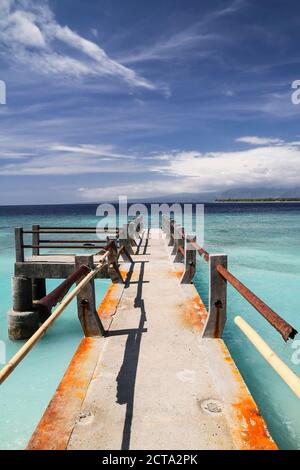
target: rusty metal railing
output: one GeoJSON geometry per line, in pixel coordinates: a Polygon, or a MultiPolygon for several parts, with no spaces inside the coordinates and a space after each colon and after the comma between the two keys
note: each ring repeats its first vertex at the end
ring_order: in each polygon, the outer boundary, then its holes
{"type": "Polygon", "coordinates": [[[78,282],[92,270],[88,266],[82,265],[76,270],[57,287],[52,291],[48,294],[39,300],[35,302],[35,307],[38,311],[41,318],[43,320],[48,317],[51,313],[52,308],[56,306],[63,299],[74,283],[78,282]]]}
{"type": "Polygon", "coordinates": [[[205,261],[208,262],[209,260],[209,254],[205,249],[201,247],[195,242],[191,242],[192,247],[193,246],[200,256],[202,256],[205,261]]]}
{"type": "MultiPolygon", "coordinates": [[[[244,298],[268,321],[271,326],[279,332],[284,340],[293,339],[298,331],[273,310],[263,301],[231,273],[227,269],[227,255],[211,255],[203,248],[198,245],[195,240],[189,236],[188,244],[193,247],[196,252],[209,264],[209,281],[210,285],[209,292],[209,316],[207,324],[208,333],[204,331],[204,336],[216,336],[216,331],[218,331],[217,336],[221,336],[226,320],[226,312],[227,308],[226,304],[227,290],[226,283],[229,282],[237,291],[244,298]],[[219,324],[223,323],[222,328],[216,328],[214,323],[219,324]],[[224,318],[221,322],[220,316],[224,318]]],[[[176,257],[176,253],[180,254],[185,265],[185,278],[191,280],[191,274],[187,275],[187,271],[191,272],[190,267],[194,261],[187,249],[187,244],[186,235],[183,227],[179,226],[175,221],[164,215],[163,216],[162,228],[170,242],[175,248],[175,252],[173,252],[176,261],[181,261],[176,257]],[[183,239],[184,243],[180,243],[176,242],[176,235],[183,239]],[[189,256],[189,264],[186,263],[187,256],[189,256]]]]}
{"type": "MultiPolygon", "coordinates": [[[[75,256],[75,271],[49,294],[34,302],[30,300],[31,306],[36,312],[39,318],[39,327],[29,339],[0,371],[0,384],[2,384],[46,332],[47,330],[62,313],[74,298],[78,296],[77,306],[79,319],[85,336],[100,336],[106,334],[100,318],[95,307],[95,294],[94,279],[106,265],[109,273],[111,268],[116,272],[122,284],[124,281],[118,265],[118,259],[121,254],[125,254],[128,259],[133,262],[125,243],[121,242],[118,247],[117,240],[107,239],[105,245],[101,247],[100,257],[95,264],[93,256],[75,256]],[[77,284],[69,294],[68,292],[75,283],[77,284]],[[53,312],[51,310],[57,306],[53,312]]],[[[21,228],[15,229],[16,251],[16,262],[24,262],[24,248],[28,247],[36,249],[41,247],[41,243],[27,245],[23,243],[23,234],[33,234],[34,236],[47,232],[34,228],[30,231],[25,231],[21,228]]],[[[143,221],[141,215],[129,223],[131,229],[135,229],[139,234],[143,227],[143,221]]],[[[61,233],[61,231],[54,230],[50,230],[46,233],[61,233]]],[[[64,231],[66,233],[74,233],[72,230],[64,231]]],[[[76,248],[81,245],[71,245],[72,248],[76,248]]],[[[92,248],[99,248],[98,245],[92,248]]],[[[117,232],[119,236],[119,230],[117,232]]]]}
{"type": "Polygon", "coordinates": [[[277,330],[282,336],[286,342],[289,338],[293,339],[297,333],[297,330],[293,327],[281,317],[256,295],[225,268],[222,265],[218,265],[216,269],[220,275],[234,287],[255,309],[277,330]]]}
{"type": "Polygon", "coordinates": [[[100,228],[96,227],[64,226],[47,226],[33,225],[31,230],[25,230],[21,227],[15,229],[15,240],[16,262],[24,262],[25,258],[24,250],[28,249],[32,249],[32,255],[40,255],[41,249],[54,250],[105,250],[111,240],[115,240],[118,244],[118,248],[126,247],[123,251],[127,252],[129,259],[132,252],[129,247],[135,244],[134,237],[128,234],[128,226],[131,232],[135,233],[139,233],[143,224],[142,217],[138,216],[131,220],[126,226],[126,237],[122,235],[124,228],[114,227],[106,227],[100,228]],[[79,238],[73,238],[74,235],[81,235],[87,235],[100,234],[104,237],[99,239],[85,237],[79,238]],[[72,238],[65,237],[63,238],[50,238],[46,235],[70,235],[72,238]],[[32,243],[24,243],[24,235],[32,235],[32,243]],[[41,238],[44,234],[46,237],[41,238]]]}
{"type": "MultiPolygon", "coordinates": [[[[94,269],[87,273],[74,289],[67,295],[61,303],[42,324],[38,329],[22,347],[18,351],[0,371],[0,385],[4,382],[17,366],[27,355],[36,343],[41,339],[48,329],[63,312],[75,297],[80,294],[81,290],[89,283],[91,282],[107,263],[107,258],[110,252],[106,251],[101,258],[99,262],[94,269]]],[[[99,320],[98,315],[96,320],[99,320]]]]}

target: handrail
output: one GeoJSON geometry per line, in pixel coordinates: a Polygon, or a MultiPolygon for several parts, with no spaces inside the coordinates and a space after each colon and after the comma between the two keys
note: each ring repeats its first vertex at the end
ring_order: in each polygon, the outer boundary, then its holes
{"type": "Polygon", "coordinates": [[[83,234],[90,233],[92,234],[97,233],[101,233],[105,234],[110,233],[118,233],[118,231],[112,230],[100,230],[96,228],[97,229],[88,229],[76,230],[68,229],[64,228],[63,230],[23,230],[23,234],[83,234]]]}
{"type": "Polygon", "coordinates": [[[79,292],[84,287],[90,282],[107,263],[106,259],[109,254],[109,251],[106,251],[101,258],[100,262],[96,266],[91,272],[87,274],[73,290],[72,292],[68,294],[62,302],[54,311],[49,317],[31,337],[19,350],[8,363],[4,366],[0,372],[0,384],[2,384],[29,352],[33,347],[45,333],[52,324],[62,313],[79,292]]]}
{"type": "Polygon", "coordinates": [[[298,398],[300,398],[300,379],[276,354],[269,346],[251,326],[240,316],[236,316],[234,320],[235,323],[247,337],[257,350],[280,376],[283,380],[291,389],[295,393],[298,398]]]}
{"type": "Polygon", "coordinates": [[[55,249],[89,249],[106,248],[106,246],[104,245],[22,245],[22,247],[26,249],[32,248],[36,248],[55,249]]]}
{"type": "Polygon", "coordinates": [[[54,240],[46,239],[40,239],[39,241],[40,245],[42,243],[102,243],[103,244],[107,243],[107,240],[99,240],[101,239],[96,240],[90,239],[92,240],[87,239],[83,240],[68,240],[52,239],[54,240]]]}
{"type": "MultiPolygon", "coordinates": [[[[195,242],[191,240],[190,242],[189,240],[190,245],[194,247],[197,252],[198,252],[201,257],[202,255],[204,259],[207,263],[209,260],[209,254],[205,249],[201,247],[195,242]]],[[[181,236],[184,241],[186,237],[184,226],[183,228],[182,226],[180,230],[179,228],[179,234],[181,231],[181,236]]],[[[175,225],[175,220],[168,217],[166,218],[169,220],[169,225],[175,225]]],[[[174,236],[174,235],[172,231],[170,232],[170,236],[173,240],[174,236]]],[[[178,246],[178,251],[181,251],[179,247],[178,246]]]]}
{"type": "Polygon", "coordinates": [[[190,243],[200,255],[201,257],[202,255],[204,259],[207,263],[209,260],[209,254],[205,249],[201,247],[195,242],[191,241],[190,243]]]}
{"type": "MultiPolygon", "coordinates": [[[[111,228],[107,227],[99,228],[90,228],[75,226],[77,227],[43,227],[39,225],[33,225],[31,230],[25,230],[21,227],[15,228],[15,242],[16,262],[25,263],[24,249],[32,249],[32,255],[39,255],[40,249],[63,250],[93,250],[106,249],[104,244],[110,240],[115,240],[120,241],[120,237],[123,229],[118,227],[111,228]],[[46,238],[42,239],[39,237],[43,234],[66,234],[71,235],[78,234],[89,235],[103,233],[103,237],[96,240],[82,240],[67,240],[66,238],[62,240],[52,239],[46,238]],[[24,242],[24,235],[28,234],[32,234],[32,238],[31,243],[24,242]],[[106,235],[106,241],[104,238],[106,235]]],[[[133,219],[129,225],[133,224],[138,230],[141,230],[143,217],[140,216],[133,219]]]]}
{"type": "Polygon", "coordinates": [[[185,252],[183,247],[180,245],[178,247],[178,252],[183,256],[185,256],[185,252]]]}
{"type": "MultiPolygon", "coordinates": [[[[226,267],[220,264],[218,264],[214,269],[227,281],[254,307],[281,335],[286,342],[289,338],[293,339],[297,333],[297,330],[282,318],[250,290],[228,271],[226,267]]],[[[205,249],[201,247],[194,240],[189,240],[189,244],[202,256],[207,263],[210,259],[210,254],[205,249]]],[[[185,248],[181,245],[176,246],[177,253],[181,253],[182,256],[185,257],[185,248]]],[[[166,216],[164,220],[169,224],[175,224],[175,221],[166,216]]],[[[177,230],[184,234],[184,228],[178,226],[177,230]]],[[[167,230],[166,233],[169,233],[170,238],[172,238],[172,230],[167,230]]]]}
{"type": "Polygon", "coordinates": [[[42,317],[46,315],[48,317],[51,313],[51,309],[57,305],[64,297],[70,289],[75,282],[79,282],[84,276],[88,274],[91,270],[88,266],[82,265],[69,276],[57,287],[48,294],[42,298],[35,302],[35,307],[38,308],[39,313],[42,317]]]}
{"type": "Polygon", "coordinates": [[[282,336],[286,342],[289,338],[293,339],[297,333],[297,330],[294,328],[275,312],[266,304],[249,289],[230,273],[224,266],[218,265],[216,269],[222,277],[232,285],[253,307],[275,328],[282,336]]]}
{"type": "Polygon", "coordinates": [[[105,250],[110,248],[115,240],[116,239],[111,239],[107,240],[99,240],[97,241],[98,245],[94,245],[95,241],[91,240],[81,241],[82,240],[66,241],[63,240],[59,241],[55,241],[55,243],[61,242],[70,243],[87,243],[84,245],[48,245],[40,244],[42,242],[41,239],[39,244],[29,245],[25,244],[21,245],[21,247],[25,249],[34,248],[39,249],[37,248],[56,249],[95,249],[100,248],[105,250]]]}
{"type": "Polygon", "coordinates": [[[117,231],[120,229],[117,227],[112,227],[104,228],[106,227],[98,228],[100,227],[93,228],[95,227],[74,226],[41,226],[40,224],[38,232],[39,231],[50,230],[59,230],[63,229],[78,230],[85,230],[110,231],[117,231]]]}

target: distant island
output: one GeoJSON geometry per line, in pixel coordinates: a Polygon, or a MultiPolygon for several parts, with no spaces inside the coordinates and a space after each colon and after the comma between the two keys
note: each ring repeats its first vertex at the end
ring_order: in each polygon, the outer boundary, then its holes
{"type": "Polygon", "coordinates": [[[275,198],[218,198],[214,201],[216,202],[300,202],[300,198],[290,198],[279,197],[275,198]]]}

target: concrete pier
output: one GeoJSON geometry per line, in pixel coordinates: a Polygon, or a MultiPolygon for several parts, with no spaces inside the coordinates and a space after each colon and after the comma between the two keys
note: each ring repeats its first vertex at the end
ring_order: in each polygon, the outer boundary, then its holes
{"type": "Polygon", "coordinates": [[[38,329],[40,323],[38,313],[33,309],[32,290],[32,284],[30,279],[23,277],[14,277],[12,280],[13,308],[8,313],[8,330],[9,338],[13,340],[23,340],[31,337],[34,332],[38,329]]]}
{"type": "Polygon", "coordinates": [[[148,235],[146,231],[133,256],[134,264],[124,263],[119,267],[126,284],[113,283],[99,308],[99,315],[107,332],[105,337],[89,337],[82,340],[54,396],[28,444],[28,449],[189,449],[273,449],[277,448],[256,405],[230,355],[222,339],[201,337],[209,315],[193,284],[181,282],[185,267],[184,263],[174,263],[173,247],[168,245],[161,230],[152,228],[148,235]]]}

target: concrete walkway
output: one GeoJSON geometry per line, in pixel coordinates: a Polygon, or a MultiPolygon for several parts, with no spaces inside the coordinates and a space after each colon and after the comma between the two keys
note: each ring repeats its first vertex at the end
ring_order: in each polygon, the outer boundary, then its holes
{"type": "Polygon", "coordinates": [[[193,285],[179,285],[183,265],[174,263],[161,231],[152,229],[148,238],[144,237],[131,269],[128,264],[121,266],[122,271],[129,269],[125,286],[115,284],[100,308],[100,313],[109,331],[107,338],[92,339],[94,366],[87,376],[81,398],[74,401],[76,385],[71,386],[68,371],[41,421],[27,448],[108,449],[271,449],[277,448],[267,430],[265,423],[233,362],[223,341],[218,339],[201,339],[201,333],[207,317],[207,312],[193,285]],[[62,404],[65,410],[64,418],[57,410],[62,410],[62,404]]]}

